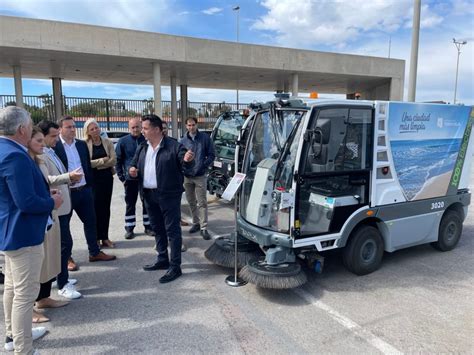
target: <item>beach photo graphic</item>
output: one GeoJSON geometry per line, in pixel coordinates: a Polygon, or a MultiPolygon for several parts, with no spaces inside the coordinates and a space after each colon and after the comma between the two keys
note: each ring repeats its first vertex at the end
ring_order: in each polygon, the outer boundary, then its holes
{"type": "Polygon", "coordinates": [[[459,152],[471,109],[465,106],[412,104],[400,103],[389,103],[388,133],[394,166],[397,177],[405,197],[409,201],[431,198],[446,195],[455,163],[459,152]]]}

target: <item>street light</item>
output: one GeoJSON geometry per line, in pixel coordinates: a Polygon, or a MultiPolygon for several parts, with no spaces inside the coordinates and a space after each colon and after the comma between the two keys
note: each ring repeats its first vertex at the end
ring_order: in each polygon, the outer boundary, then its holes
{"type": "MultiPolygon", "coordinates": [[[[240,6],[238,5],[232,8],[233,11],[236,11],[237,16],[236,17],[236,42],[239,43],[239,24],[240,6]]],[[[239,79],[237,75],[237,88],[236,93],[237,111],[239,108],[239,79]]]]}
{"type": "Polygon", "coordinates": [[[467,44],[467,41],[458,41],[454,38],[453,37],[453,42],[457,49],[458,53],[457,58],[456,75],[455,84],[454,97],[453,104],[457,104],[456,103],[457,86],[458,78],[459,58],[461,53],[461,46],[467,44]]]}

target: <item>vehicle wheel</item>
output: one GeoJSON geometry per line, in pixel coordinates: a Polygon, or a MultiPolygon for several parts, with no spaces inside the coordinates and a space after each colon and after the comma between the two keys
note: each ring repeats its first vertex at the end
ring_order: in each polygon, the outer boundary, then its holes
{"type": "Polygon", "coordinates": [[[441,251],[449,251],[455,248],[459,241],[462,233],[462,221],[458,213],[452,210],[447,210],[443,216],[440,223],[438,235],[438,241],[433,243],[432,242],[432,246],[441,251]]]}
{"type": "Polygon", "coordinates": [[[374,227],[365,225],[359,228],[353,232],[346,246],[343,251],[343,263],[347,269],[357,275],[366,275],[378,269],[381,263],[384,251],[382,238],[378,230],[374,227]]]}

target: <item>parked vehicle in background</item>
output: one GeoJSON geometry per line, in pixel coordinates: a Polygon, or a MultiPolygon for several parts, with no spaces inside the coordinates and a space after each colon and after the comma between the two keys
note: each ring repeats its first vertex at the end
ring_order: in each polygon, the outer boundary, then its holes
{"type": "Polygon", "coordinates": [[[207,187],[210,194],[215,194],[219,197],[221,196],[235,172],[235,164],[234,160],[236,141],[247,117],[249,114],[248,110],[242,110],[240,111],[231,111],[225,112],[218,116],[216,123],[211,133],[211,138],[215,148],[216,157],[213,164],[210,166],[207,187]]]}

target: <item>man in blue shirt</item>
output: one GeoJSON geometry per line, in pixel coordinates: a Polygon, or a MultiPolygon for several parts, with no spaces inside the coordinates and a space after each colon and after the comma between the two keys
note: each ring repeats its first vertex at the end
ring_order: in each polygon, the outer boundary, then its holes
{"type": "Polygon", "coordinates": [[[15,349],[16,353],[27,354],[33,353],[32,340],[45,334],[46,330],[42,327],[33,329],[31,322],[34,302],[38,294],[40,286],[40,274],[44,253],[43,242],[53,208],[59,208],[62,203],[62,196],[58,193],[51,195],[47,183],[38,167],[28,154],[26,148],[32,133],[32,123],[29,113],[21,108],[11,106],[0,110],[0,248],[5,254],[5,280],[3,301],[4,305],[6,335],[5,350],[11,350],[15,349]]]}
{"type": "MultiPolygon", "coordinates": [[[[141,132],[142,126],[140,118],[131,118],[128,124],[130,134],[120,138],[115,148],[116,154],[116,170],[119,180],[123,183],[125,191],[126,212],[125,213],[125,239],[132,239],[135,237],[134,230],[136,223],[136,204],[139,193],[139,184],[138,179],[131,177],[128,172],[132,160],[139,145],[145,141],[145,139],[141,132]]],[[[149,219],[143,199],[143,195],[140,195],[143,208],[143,222],[145,233],[150,236],[154,236],[154,233],[150,227],[149,219]]]]}

